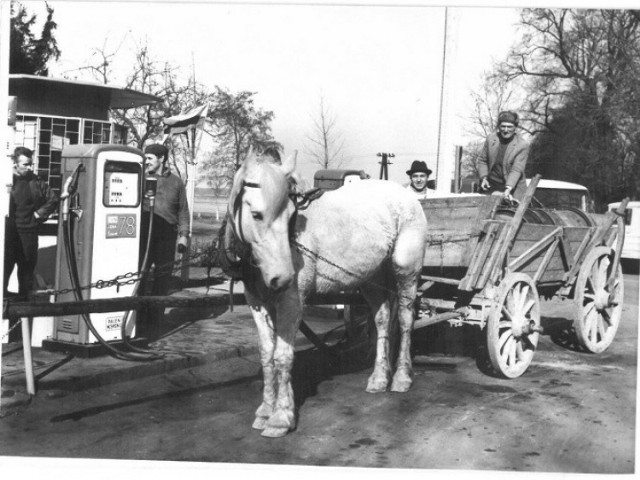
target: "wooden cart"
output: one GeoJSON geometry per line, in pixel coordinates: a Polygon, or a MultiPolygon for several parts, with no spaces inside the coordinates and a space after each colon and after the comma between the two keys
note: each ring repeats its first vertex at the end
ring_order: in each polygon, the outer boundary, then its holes
{"type": "Polygon", "coordinates": [[[528,208],[540,176],[532,180],[523,199],[517,208],[505,208],[499,196],[473,195],[422,201],[429,228],[429,244],[425,257],[420,289],[420,306],[415,328],[446,321],[475,325],[485,330],[490,361],[495,370],[504,377],[515,378],[523,374],[530,364],[542,329],[540,322],[540,296],[572,299],[575,305],[573,323],[578,341],[588,352],[599,353],[606,349],[614,338],[622,314],[624,287],[619,258],[624,238],[624,223],[621,216],[628,201],[623,202],[618,211],[603,215],[587,214],[577,210],[556,211],[528,208]]]}

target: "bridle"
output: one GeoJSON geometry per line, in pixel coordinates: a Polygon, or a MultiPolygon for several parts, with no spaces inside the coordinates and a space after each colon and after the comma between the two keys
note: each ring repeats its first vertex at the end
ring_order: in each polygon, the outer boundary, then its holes
{"type": "MultiPolygon", "coordinates": [[[[223,227],[220,232],[219,241],[219,259],[224,271],[230,276],[239,278],[243,263],[251,265],[251,247],[245,236],[242,226],[242,202],[246,188],[261,188],[260,183],[243,181],[240,189],[232,204],[228,205],[223,227]]],[[[295,240],[295,227],[298,211],[306,209],[312,201],[320,197],[325,191],[315,188],[303,193],[296,191],[291,187],[288,193],[289,200],[293,202],[295,209],[289,221],[289,238],[290,244],[298,244],[295,240]]]]}
{"type": "Polygon", "coordinates": [[[261,188],[260,184],[255,182],[247,182],[243,180],[240,190],[234,201],[232,210],[231,211],[228,205],[227,214],[227,219],[231,224],[235,235],[240,242],[246,245],[249,245],[245,238],[242,228],[242,202],[245,191],[245,188],[261,188]]]}

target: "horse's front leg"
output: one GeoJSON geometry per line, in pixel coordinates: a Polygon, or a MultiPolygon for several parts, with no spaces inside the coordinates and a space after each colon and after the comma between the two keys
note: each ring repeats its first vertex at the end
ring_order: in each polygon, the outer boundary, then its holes
{"type": "Polygon", "coordinates": [[[295,341],[302,314],[302,304],[296,289],[293,285],[287,292],[283,292],[277,305],[275,350],[273,360],[275,367],[275,380],[277,387],[275,409],[261,434],[266,437],[281,437],[285,435],[296,427],[295,403],[292,382],[292,375],[295,347],[295,341]]]}
{"type": "Polygon", "coordinates": [[[273,321],[266,307],[249,295],[246,294],[253,318],[257,328],[259,343],[259,349],[263,375],[263,397],[262,402],[255,413],[255,419],[252,427],[255,429],[263,430],[266,426],[268,420],[273,413],[276,399],[276,385],[274,359],[275,337],[275,333],[273,325],[273,321]]]}

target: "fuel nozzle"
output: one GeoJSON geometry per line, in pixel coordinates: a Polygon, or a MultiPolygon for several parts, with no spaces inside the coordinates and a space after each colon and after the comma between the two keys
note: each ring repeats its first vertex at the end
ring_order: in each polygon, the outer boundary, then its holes
{"type": "Polygon", "coordinates": [[[72,173],[67,179],[64,184],[62,190],[61,188],[60,200],[62,200],[61,204],[62,216],[63,221],[67,221],[69,216],[69,205],[70,197],[74,194],[77,189],[78,177],[79,170],[84,166],[80,161],[72,173]]]}
{"type": "Polygon", "coordinates": [[[156,193],[157,189],[157,178],[153,177],[146,177],[145,180],[144,191],[145,191],[144,195],[149,201],[149,205],[152,210],[155,202],[156,193]]]}

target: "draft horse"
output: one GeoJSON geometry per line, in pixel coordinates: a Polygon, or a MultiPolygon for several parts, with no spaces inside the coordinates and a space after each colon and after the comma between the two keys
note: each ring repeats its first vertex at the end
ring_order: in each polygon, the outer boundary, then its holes
{"type": "Polygon", "coordinates": [[[295,153],[279,165],[271,157],[250,154],[236,174],[229,199],[226,238],[232,236],[250,252],[242,263],[242,275],[246,299],[257,327],[264,382],[262,402],[255,414],[254,428],[262,430],[262,436],[280,438],[296,427],[296,417],[291,377],[294,355],[294,344],[305,302],[311,295],[359,289],[374,315],[377,334],[375,366],[365,389],[369,392],[385,392],[389,386],[394,392],[405,392],[410,388],[412,380],[410,349],[414,302],[426,244],[426,219],[419,203],[410,192],[394,182],[373,180],[356,182],[326,193],[303,210],[298,211],[290,195],[296,163],[295,153]],[[390,305],[395,295],[397,299],[400,343],[396,371],[392,378],[389,355],[390,305]],[[395,288],[388,289],[390,277],[395,288]]]}

